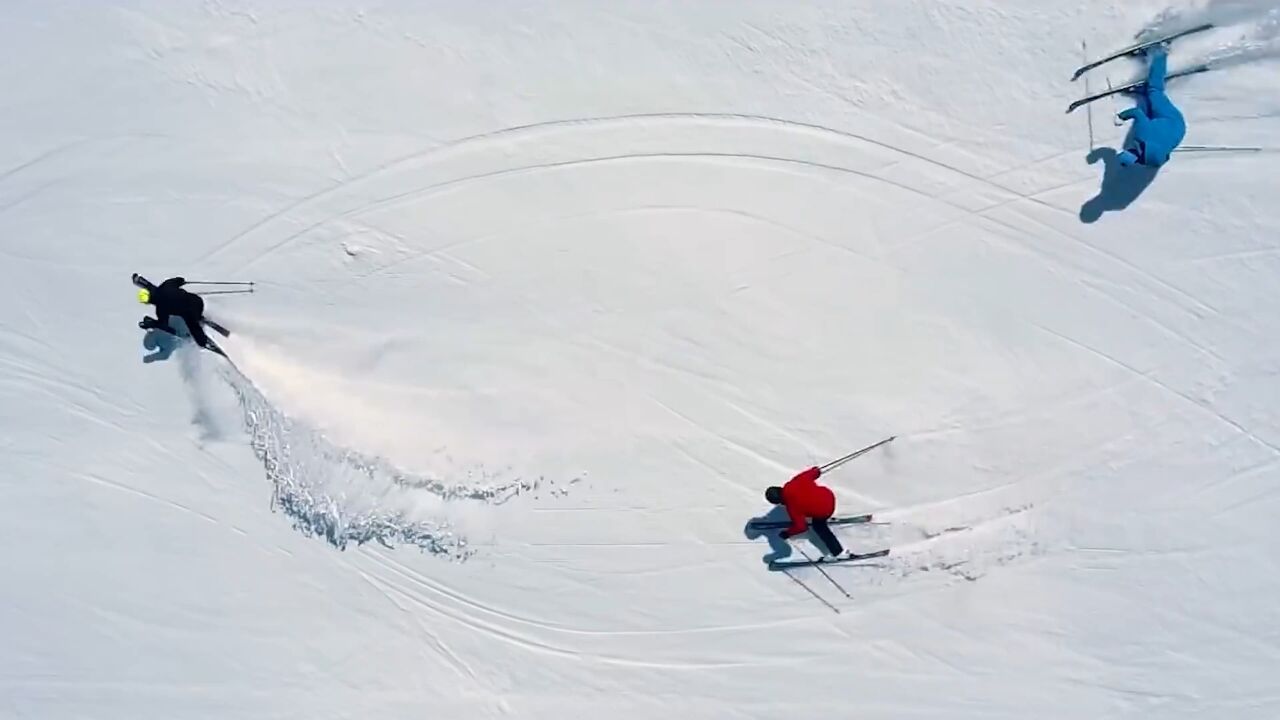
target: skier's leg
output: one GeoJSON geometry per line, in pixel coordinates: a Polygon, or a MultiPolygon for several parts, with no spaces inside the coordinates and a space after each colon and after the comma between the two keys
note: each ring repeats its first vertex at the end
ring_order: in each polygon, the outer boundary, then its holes
{"type": "Polygon", "coordinates": [[[1164,90],[1149,88],[1147,93],[1148,115],[1151,119],[1173,119],[1183,123],[1183,115],[1170,99],[1164,90]]]}
{"type": "Polygon", "coordinates": [[[1151,54],[1149,70],[1146,85],[1149,90],[1163,93],[1165,89],[1165,80],[1167,72],[1167,53],[1161,51],[1151,54]]]}
{"type": "Polygon", "coordinates": [[[1167,66],[1167,53],[1163,51],[1151,56],[1149,73],[1146,85],[1147,115],[1153,119],[1175,119],[1183,123],[1183,116],[1166,94],[1165,85],[1167,66]]]}
{"type": "Polygon", "coordinates": [[[1137,107],[1149,118],[1151,117],[1152,109],[1151,97],[1153,93],[1150,89],[1144,87],[1142,93],[1137,97],[1136,102],[1137,107]]]}
{"type": "Polygon", "coordinates": [[[843,547],[830,528],[825,518],[822,519],[814,518],[810,520],[810,526],[813,531],[826,547],[827,551],[832,555],[839,555],[843,553],[843,547]]]}
{"type": "Polygon", "coordinates": [[[188,330],[193,340],[200,346],[206,348],[210,347],[210,341],[204,329],[199,317],[184,316],[184,320],[188,327],[188,330]]]}
{"type": "Polygon", "coordinates": [[[1150,109],[1148,114],[1151,119],[1174,119],[1182,121],[1183,117],[1181,113],[1178,109],[1172,102],[1166,93],[1162,91],[1154,91],[1148,94],[1148,102],[1150,109]]]}

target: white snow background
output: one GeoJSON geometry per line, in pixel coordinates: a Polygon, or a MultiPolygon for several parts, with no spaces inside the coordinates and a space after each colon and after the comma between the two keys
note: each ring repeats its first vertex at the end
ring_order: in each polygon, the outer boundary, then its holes
{"type": "Polygon", "coordinates": [[[391,2],[51,1],[0,4],[0,717],[20,718],[860,718],[1280,718],[1280,504],[1280,158],[1279,3],[1060,0],[391,2]],[[1215,70],[1168,85],[1189,120],[1188,145],[1256,147],[1256,152],[1184,152],[1157,173],[1112,168],[1122,96],[1065,115],[1071,99],[1141,76],[1141,62],[1123,58],[1070,83],[1076,65],[1149,35],[1208,21],[1221,25],[1173,45],[1172,69],[1212,60],[1215,70]],[[768,510],[763,488],[891,434],[898,440],[829,474],[843,513],[875,512],[877,523],[839,531],[849,549],[893,548],[883,561],[829,568],[851,600],[816,571],[769,572],[770,542],[745,527],[768,510]],[[223,343],[235,364],[140,330],[130,275],[256,281],[253,295],[210,295],[209,314],[234,330],[223,343]]]}

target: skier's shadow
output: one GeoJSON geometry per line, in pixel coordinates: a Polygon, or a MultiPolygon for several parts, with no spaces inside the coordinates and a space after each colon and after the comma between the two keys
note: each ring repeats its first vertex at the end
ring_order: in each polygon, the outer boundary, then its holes
{"type": "Polygon", "coordinates": [[[1118,152],[1112,147],[1099,147],[1091,151],[1086,158],[1088,163],[1092,165],[1100,161],[1104,163],[1104,172],[1101,187],[1097,195],[1084,203],[1080,209],[1079,219],[1088,225],[1097,222],[1105,212],[1124,210],[1138,198],[1155,179],[1159,169],[1136,164],[1128,167],[1122,167],[1117,160],[1118,152]]]}
{"type": "Polygon", "coordinates": [[[143,357],[143,363],[149,363],[168,360],[178,346],[180,339],[171,334],[160,330],[152,329],[143,334],[143,347],[152,353],[143,357]]]}
{"type": "Polygon", "coordinates": [[[762,561],[766,564],[789,557],[793,551],[790,543],[780,538],[779,534],[785,528],[757,528],[752,525],[757,522],[791,522],[784,506],[779,505],[773,507],[770,511],[763,515],[751,518],[744,527],[744,536],[750,540],[754,540],[762,536],[766,538],[770,547],[770,552],[763,557],[762,561]]]}

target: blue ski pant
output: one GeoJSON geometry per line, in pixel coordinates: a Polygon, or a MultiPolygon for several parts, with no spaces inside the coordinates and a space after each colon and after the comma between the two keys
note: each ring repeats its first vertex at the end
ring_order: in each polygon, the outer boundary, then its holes
{"type": "Polygon", "coordinates": [[[1162,53],[1151,59],[1148,76],[1143,95],[1144,103],[1143,112],[1151,119],[1173,119],[1179,122],[1184,122],[1182,114],[1171,101],[1165,91],[1165,80],[1167,73],[1167,54],[1162,53]]]}

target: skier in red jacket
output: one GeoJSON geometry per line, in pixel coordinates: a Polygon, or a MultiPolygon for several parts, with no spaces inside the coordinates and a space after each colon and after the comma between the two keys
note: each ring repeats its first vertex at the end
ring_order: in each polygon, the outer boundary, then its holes
{"type": "Polygon", "coordinates": [[[784,540],[802,533],[810,527],[833,556],[843,554],[843,547],[826,522],[835,513],[835,497],[830,489],[815,482],[821,475],[820,467],[812,467],[795,476],[782,487],[773,486],[766,489],[765,496],[770,503],[784,505],[791,520],[791,525],[780,533],[784,540]]]}

